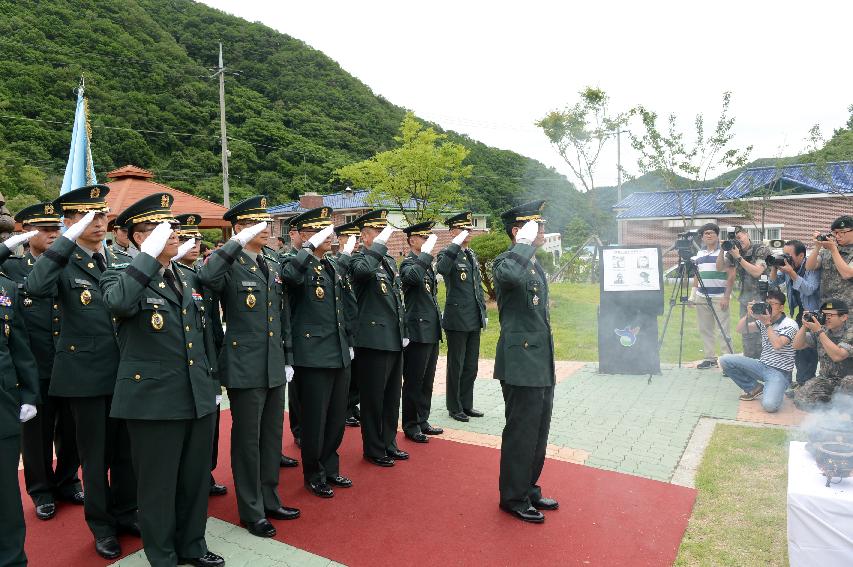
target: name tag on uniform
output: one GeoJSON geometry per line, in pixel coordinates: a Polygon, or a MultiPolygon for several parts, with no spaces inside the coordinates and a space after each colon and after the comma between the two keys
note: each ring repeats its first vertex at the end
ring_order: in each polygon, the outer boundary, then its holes
{"type": "Polygon", "coordinates": [[[165,300],[161,298],[149,297],[146,298],[146,303],[149,304],[161,305],[165,304],[165,300]]]}
{"type": "Polygon", "coordinates": [[[84,279],[75,279],[75,283],[82,285],[90,286],[94,284],[88,280],[84,279]]]}
{"type": "Polygon", "coordinates": [[[241,284],[246,287],[256,287],[260,284],[256,281],[242,281],[241,284]]]}

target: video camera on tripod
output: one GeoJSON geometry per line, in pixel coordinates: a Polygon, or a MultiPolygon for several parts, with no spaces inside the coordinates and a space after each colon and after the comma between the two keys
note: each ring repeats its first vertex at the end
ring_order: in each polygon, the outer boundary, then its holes
{"type": "Polygon", "coordinates": [[[674,243],[673,247],[678,253],[681,260],[686,261],[690,261],[697,251],[696,239],[699,231],[694,229],[677,234],[677,238],[674,243]]]}

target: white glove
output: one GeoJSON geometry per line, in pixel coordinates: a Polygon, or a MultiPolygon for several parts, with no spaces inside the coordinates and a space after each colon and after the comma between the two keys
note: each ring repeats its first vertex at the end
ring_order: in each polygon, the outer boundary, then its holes
{"type": "Polygon", "coordinates": [[[539,225],[536,221],[527,221],[516,234],[516,243],[527,244],[529,245],[533,243],[538,233],[539,225]]]}
{"type": "Polygon", "coordinates": [[[389,224],[382,230],[378,236],[374,238],[374,242],[384,245],[386,244],[390,237],[396,229],[389,224]]]}
{"type": "Polygon", "coordinates": [[[344,246],[342,253],[346,255],[351,255],[354,249],[357,242],[358,237],[354,235],[350,235],[344,246]]]}
{"type": "Polygon", "coordinates": [[[351,359],[351,361],[354,360],[355,355],[353,347],[349,347],[349,352],[351,359]]]}
{"type": "Polygon", "coordinates": [[[22,404],[20,409],[20,413],[19,418],[21,423],[26,422],[35,417],[37,413],[37,409],[35,406],[28,404],[22,404]]]}
{"type": "Polygon", "coordinates": [[[3,242],[3,243],[8,249],[12,251],[19,246],[19,245],[29,241],[34,235],[38,234],[38,230],[34,231],[30,231],[22,234],[14,235],[3,242]]]}
{"type": "Polygon", "coordinates": [[[402,345],[404,349],[410,344],[410,339],[408,338],[403,338],[402,341],[402,345]]]}
{"type": "Polygon", "coordinates": [[[140,246],[140,252],[147,254],[156,259],[162,252],[173,231],[169,223],[165,222],[161,222],[153,230],[140,246]]]}
{"type": "Polygon", "coordinates": [[[470,231],[466,230],[462,230],[457,236],[452,239],[452,243],[461,246],[464,241],[468,236],[470,231]]]}
{"type": "Polygon", "coordinates": [[[195,238],[190,239],[179,246],[177,253],[172,259],[172,261],[177,261],[184,257],[195,245],[195,238]]]}
{"type": "Polygon", "coordinates": [[[262,232],[269,225],[265,220],[256,224],[246,228],[232,236],[231,239],[237,241],[241,246],[245,246],[249,242],[256,236],[262,232]]]}
{"type": "Polygon", "coordinates": [[[218,407],[221,404],[222,400],[222,396],[221,394],[215,396],[215,403],[218,407]]]}
{"type": "Polygon", "coordinates": [[[332,234],[334,230],[334,225],[329,225],[324,228],[318,232],[308,239],[308,243],[311,245],[312,249],[315,249],[326,241],[332,234]]]}
{"type": "Polygon", "coordinates": [[[81,235],[92,221],[95,215],[95,211],[89,211],[79,220],[71,226],[66,229],[62,236],[76,243],[77,238],[81,235]]]}
{"type": "Polygon", "coordinates": [[[488,326],[488,322],[489,320],[487,316],[485,319],[485,324],[484,328],[486,328],[488,326]]]}
{"type": "Polygon", "coordinates": [[[294,375],[294,371],[293,367],[289,365],[285,365],[285,374],[286,382],[289,383],[292,381],[294,375]]]}
{"type": "Polygon", "coordinates": [[[431,254],[432,250],[433,250],[437,240],[437,235],[433,234],[430,234],[426,241],[422,246],[421,251],[422,253],[431,254]]]}

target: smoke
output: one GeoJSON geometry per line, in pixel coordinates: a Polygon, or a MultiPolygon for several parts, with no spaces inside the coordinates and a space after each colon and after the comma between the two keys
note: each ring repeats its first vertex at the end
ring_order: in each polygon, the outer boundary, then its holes
{"type": "Polygon", "coordinates": [[[853,395],[837,391],[832,397],[829,403],[808,415],[801,424],[800,431],[806,436],[807,440],[816,442],[825,441],[841,441],[853,444],[853,395]]]}

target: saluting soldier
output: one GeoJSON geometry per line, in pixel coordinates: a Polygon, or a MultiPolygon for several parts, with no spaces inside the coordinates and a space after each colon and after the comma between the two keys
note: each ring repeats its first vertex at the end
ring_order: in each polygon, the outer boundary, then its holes
{"type": "Polygon", "coordinates": [[[131,259],[137,255],[139,251],[129,242],[127,227],[121,226],[114,220],[111,224],[111,229],[113,236],[113,243],[109,246],[110,250],[120,257],[125,255],[131,259]]]}
{"type": "Polygon", "coordinates": [[[273,537],[277,531],[267,518],[287,520],[298,518],[299,509],[283,506],[278,494],[279,472],[283,427],[284,389],[287,374],[292,375],[292,353],[289,332],[289,308],[277,260],[264,254],[263,249],[270,237],[269,216],[265,197],[258,195],[239,202],[222,216],[233,224],[235,234],[224,246],[213,253],[199,272],[201,283],[219,295],[227,322],[223,346],[217,366],[221,382],[228,390],[232,419],[231,442],[231,462],[240,519],[249,532],[260,537],[273,537]]]}
{"type": "Polygon", "coordinates": [[[535,260],[535,250],[544,244],[544,222],[541,213],[545,201],[534,201],[509,210],[501,215],[507,233],[513,241],[512,248],[495,258],[493,271],[501,329],[496,349],[494,377],[500,380],[505,404],[506,423],[502,435],[499,488],[501,509],[526,522],[543,523],[544,517],[540,510],[557,510],[557,500],[544,497],[537,483],[544,463],[552,410],[555,380],[554,351],[548,302],[549,298],[546,273],[535,260]]]}
{"type": "MultiPolygon", "coordinates": [[[[336,258],[345,287],[344,302],[349,327],[348,332],[351,342],[350,346],[354,347],[355,324],[358,317],[358,307],[350,273],[350,265],[353,252],[357,250],[361,230],[352,221],[335,227],[334,231],[339,240],[344,242],[339,248],[336,258]]],[[[352,427],[360,427],[359,393],[357,379],[352,374],[353,365],[348,369],[350,373],[349,387],[345,425],[352,427]]]]}
{"type": "Polygon", "coordinates": [[[93,185],[67,192],[53,202],[55,210],[63,215],[67,229],[36,261],[27,279],[25,288],[30,296],[48,300],[57,295],[62,321],[48,394],[69,399],[76,428],[78,450],[82,467],[85,490],[84,515],[95,540],[95,551],[104,558],[113,559],[122,554],[117,535],[123,532],[139,536],[136,520],[136,481],[132,467],[127,426],[125,420],[109,417],[119,359],[119,352],[111,315],[103,302],[99,286],[102,273],[119,259],[114,253],[104,249],[108,209],[105,199],[110,187],[93,185]]]}
{"type": "Polygon", "coordinates": [[[428,442],[428,436],[444,433],[441,428],[431,426],[428,422],[439,347],[442,338],[440,321],[441,317],[437,301],[437,280],[432,263],[434,258],[431,254],[438,237],[432,233],[434,222],[429,221],[416,224],[403,229],[411,249],[400,267],[400,271],[405,301],[406,321],[410,343],[404,352],[402,399],[402,418],[404,435],[410,440],[420,443],[428,442]]]}
{"type": "Polygon", "coordinates": [[[126,420],[130,436],[134,465],[138,480],[139,521],[145,554],[153,567],[169,567],[179,564],[211,567],[224,565],[224,559],[208,550],[205,539],[210,455],[218,386],[208,359],[208,350],[213,344],[201,303],[194,300],[196,281],[183,281],[173,260],[180,242],[175,231],[180,226],[171,211],[173,197],[167,193],[157,193],[139,200],[119,215],[117,223],[126,227],[132,243],[139,251],[130,264],[115,264],[99,279],[103,300],[115,318],[120,352],[120,359],[110,416],[126,420]]]}
{"type": "Polygon", "coordinates": [[[302,441],[301,449],[305,487],[318,497],[329,498],[334,495],[332,485],[345,488],[352,486],[352,480],[340,474],[338,449],[344,437],[344,424],[350,375],[348,371],[353,356],[349,338],[344,283],[337,263],[325,254],[330,251],[332,234],[331,207],[321,207],[304,212],[291,221],[291,226],[296,227],[304,244],[302,249],[282,266],[282,276],[290,292],[295,375],[299,377],[302,441]]]}
{"type": "Polygon", "coordinates": [[[43,202],[25,208],[15,215],[15,220],[21,223],[25,234],[13,236],[0,247],[0,260],[4,274],[17,283],[21,298],[22,314],[26,322],[27,332],[38,369],[40,398],[37,416],[23,425],[21,435],[25,482],[27,491],[34,503],[37,518],[45,521],[56,515],[56,499],[82,505],[84,499],[78,472],[80,463],[77,451],[74,423],[68,399],[49,395],[49,388],[60,324],[60,314],[57,298],[44,299],[29,296],[24,288],[25,281],[36,261],[57,238],[62,224],[52,202],[43,202]],[[22,242],[29,242],[28,250],[21,256],[12,256],[12,251],[22,242]],[[57,462],[54,468],[54,446],[57,462]]]}
{"type": "Polygon", "coordinates": [[[0,273],[0,315],[3,327],[0,336],[0,404],[0,511],[0,565],[17,567],[27,565],[27,558],[24,551],[25,533],[25,524],[18,479],[18,467],[21,443],[21,425],[37,416],[36,406],[39,402],[39,377],[35,358],[31,352],[22,310],[22,303],[17,284],[0,273]]]}
{"type": "Polygon", "coordinates": [[[438,253],[436,269],[443,277],[446,289],[445,307],[442,322],[447,341],[446,390],[446,404],[450,416],[457,421],[466,422],[472,417],[482,417],[483,413],[473,407],[473,391],[478,369],[481,330],[486,326],[487,314],[478,259],[469,246],[473,227],[471,211],[467,211],[453,216],[444,220],[452,236],[452,243],[438,253]]]}
{"type": "MultiPolygon", "coordinates": [[[[288,421],[290,429],[297,447],[301,447],[300,407],[299,378],[294,368],[294,374],[288,382],[286,387],[288,414],[288,421]]],[[[298,232],[291,221],[288,225],[288,233],[291,243],[291,248],[287,250],[283,249],[276,254],[283,267],[289,259],[293,258],[302,246],[302,242],[298,232]]],[[[282,453],[280,467],[296,467],[299,461],[282,453]]]]}
{"type": "Polygon", "coordinates": [[[363,246],[361,251],[352,256],[350,272],[355,288],[358,307],[358,319],[355,329],[355,375],[358,379],[361,407],[361,427],[364,457],[371,463],[385,467],[394,466],[396,460],[409,459],[408,453],[399,449],[396,442],[397,425],[399,418],[402,377],[402,350],[410,343],[406,333],[401,282],[394,259],[387,254],[386,243],[395,229],[387,223],[387,210],[381,209],[368,212],[353,221],[361,230],[363,246]]]}
{"type": "MultiPolygon", "coordinates": [[[[208,360],[213,368],[224,341],[224,335],[219,312],[219,304],[214,295],[204,288],[198,279],[196,268],[200,261],[200,251],[203,237],[198,228],[202,219],[198,213],[179,214],[175,217],[180,224],[177,234],[180,245],[174,260],[181,280],[190,284],[194,301],[198,304],[213,337],[213,346],[208,352],[208,360]]],[[[212,444],[210,484],[209,493],[214,496],[221,496],[227,494],[227,487],[216,482],[212,472],[216,469],[218,458],[219,431],[221,400],[221,387],[218,388],[216,399],[216,413],[213,422],[213,440],[212,444]]]]}

